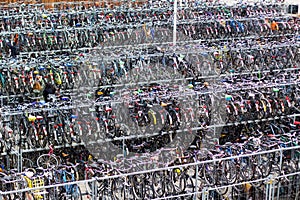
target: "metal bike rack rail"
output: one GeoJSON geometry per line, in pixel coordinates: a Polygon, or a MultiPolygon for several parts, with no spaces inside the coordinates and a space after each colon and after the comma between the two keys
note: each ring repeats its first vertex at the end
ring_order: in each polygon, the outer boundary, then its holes
{"type": "MultiPolygon", "coordinates": [[[[299,149],[300,147],[291,147],[287,148],[283,148],[267,151],[229,157],[204,161],[171,167],[162,168],[125,174],[117,175],[108,177],[104,177],[87,180],[41,187],[31,188],[13,191],[0,191],[0,199],[4,195],[41,189],[47,189],[47,188],[64,186],[74,184],[81,184],[92,183],[93,185],[92,199],[96,199],[97,195],[96,182],[111,179],[153,172],[157,171],[196,166],[208,163],[214,163],[237,158],[259,155],[268,154],[274,152],[280,152],[280,159],[282,164],[284,150],[285,151],[299,149]]],[[[209,49],[198,50],[201,43],[206,42],[215,42],[227,40],[234,40],[237,38],[204,40],[186,41],[179,41],[176,37],[176,26],[182,24],[189,23],[184,21],[177,23],[177,20],[174,20],[173,31],[173,42],[162,43],[169,47],[170,51],[165,54],[160,53],[149,55],[147,56],[159,57],[163,55],[172,55],[172,51],[185,52],[199,54],[207,52],[211,53],[217,51],[211,48],[209,49]],[[182,47],[185,45],[191,45],[188,47],[182,47]]],[[[199,191],[196,184],[194,193],[170,196],[162,199],[177,197],[181,197],[199,194],[202,193],[204,198],[208,198],[206,195],[209,191],[227,187],[232,187],[245,184],[245,183],[260,182],[262,181],[267,183],[266,191],[267,195],[265,198],[269,200],[274,199],[274,185],[271,184],[272,180],[276,180],[285,177],[299,175],[299,172],[271,177],[228,185],[224,186],[203,188],[204,189],[199,191]]],[[[271,118],[266,119],[246,121],[224,124],[218,124],[205,127],[193,127],[192,130],[199,130],[203,129],[237,125],[240,124],[254,123],[266,121],[271,121],[275,119],[290,118],[300,116],[300,114],[291,115],[271,118]]],[[[153,44],[141,44],[134,47],[130,45],[101,47],[93,48],[83,48],[75,49],[75,51],[92,50],[115,49],[120,48],[137,49],[156,45],[158,46],[162,45],[161,43],[153,44]]],[[[276,48],[291,46],[295,46],[299,47],[299,44],[270,45],[237,48],[230,49],[236,51],[253,49],[276,48]]],[[[96,142],[109,142],[117,140],[134,139],[134,138],[154,136],[162,133],[153,133],[155,134],[137,135],[104,140],[96,142]]],[[[254,89],[277,86],[284,86],[294,84],[298,84],[298,80],[297,82],[258,86],[254,89]]],[[[24,153],[39,151],[49,150],[49,148],[40,148],[36,149],[21,150],[24,153]]],[[[65,51],[68,50],[58,50],[56,51],[47,51],[23,53],[21,55],[28,55],[32,53],[49,53],[65,51]]],[[[11,115],[19,115],[25,112],[16,112],[8,113],[1,113],[8,116],[11,115]]],[[[283,34],[281,35],[271,35],[267,37],[270,37],[290,36],[294,34],[283,34]]],[[[251,39],[256,40],[255,36],[241,37],[240,39],[251,39]]],[[[76,106],[64,107],[58,108],[59,109],[70,109],[78,107],[76,106]]],[[[248,73],[234,73],[231,75],[237,75],[254,73],[253,71],[248,73]]],[[[40,112],[42,109],[33,109],[28,112],[40,112]]],[[[207,21],[202,20],[190,22],[191,23],[202,23],[207,21]]],[[[219,76],[209,76],[209,78],[219,78],[227,75],[221,75],[219,76]]],[[[201,92],[197,92],[189,95],[200,95],[205,93],[201,92]]],[[[57,146],[54,148],[60,148],[74,145],[64,145],[62,146],[57,146]]],[[[1,34],[22,33],[20,32],[5,32],[1,34]]],[[[283,71],[290,71],[297,70],[299,69],[290,68],[283,71]]],[[[175,131],[179,133],[190,130],[189,129],[175,131]]],[[[223,49],[221,48],[216,50],[226,51],[229,49],[223,49]]],[[[91,106],[89,105],[77,105],[84,107],[91,106]]],[[[167,82],[170,80],[162,80],[159,82],[167,82]]],[[[232,89],[232,91],[238,91],[241,89],[232,89]]],[[[15,150],[10,153],[18,154],[15,150]]],[[[40,30],[36,32],[43,32],[46,30],[40,30]]],[[[140,23],[137,27],[143,27],[140,23]]],[[[245,89],[253,89],[251,86],[245,89]]],[[[85,28],[80,28],[76,30],[81,30],[85,28]]],[[[188,79],[177,79],[180,80],[189,80],[188,79]]],[[[221,90],[218,92],[223,92],[226,90],[221,90]]],[[[48,110],[53,110],[53,108],[48,108],[48,110]]],[[[73,144],[76,145],[83,145],[82,143],[80,144],[73,144]]],[[[63,31],[66,29],[61,29],[59,31],[63,31]]],[[[138,57],[132,56],[131,58],[136,58],[138,57]]],[[[138,84],[143,84],[143,82],[139,82],[138,84]]],[[[22,154],[20,154],[20,158],[22,159],[22,154]]],[[[48,111],[45,107],[44,111],[48,111]]]]}
{"type": "MultiPolygon", "coordinates": [[[[83,184],[92,183],[94,189],[90,195],[92,200],[94,200],[99,197],[97,197],[97,182],[101,182],[101,181],[121,178],[123,177],[139,175],[167,170],[178,169],[182,169],[191,167],[202,166],[206,164],[217,164],[224,161],[232,160],[241,158],[246,157],[251,157],[259,155],[261,156],[265,155],[269,155],[271,153],[280,153],[280,167],[282,164],[283,155],[285,151],[296,150],[300,150],[300,146],[293,146],[295,147],[280,148],[271,150],[252,153],[222,158],[214,159],[192,163],[161,168],[122,174],[102,177],[93,178],[88,180],[75,181],[71,182],[52,185],[40,187],[28,188],[18,190],[10,191],[0,191],[0,200],[3,195],[6,195],[18,193],[22,193],[30,191],[42,190],[49,189],[55,187],[60,187],[77,184],[78,185],[83,184]]],[[[167,199],[171,198],[180,197],[190,196],[194,195],[195,199],[196,199],[195,195],[202,194],[202,199],[206,200],[208,197],[207,195],[209,191],[226,188],[231,188],[237,186],[259,182],[264,182],[266,186],[265,188],[266,192],[266,200],[274,200],[274,181],[284,178],[294,176],[300,176],[300,171],[291,173],[275,175],[276,174],[272,174],[266,178],[262,178],[249,181],[245,181],[232,184],[216,186],[207,186],[202,188],[198,188],[198,185],[194,185],[195,187],[194,192],[189,193],[185,194],[172,195],[161,198],[155,198],[158,199],[167,199]]],[[[196,177],[198,177],[198,174],[196,170],[196,177]]]]}

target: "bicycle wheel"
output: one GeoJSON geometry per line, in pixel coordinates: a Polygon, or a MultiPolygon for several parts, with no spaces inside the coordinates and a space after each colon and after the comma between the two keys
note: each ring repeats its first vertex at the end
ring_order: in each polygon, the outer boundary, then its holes
{"type": "Polygon", "coordinates": [[[166,178],[165,185],[165,194],[166,196],[173,195],[175,192],[174,186],[172,180],[170,178],[166,178]]]}
{"type": "MultiPolygon", "coordinates": [[[[263,175],[260,167],[256,165],[254,171],[253,181],[254,180],[258,180],[264,177],[263,176],[263,175]]],[[[256,182],[252,182],[251,185],[256,188],[262,187],[260,186],[263,184],[265,183],[262,181],[258,181],[256,182]]]]}
{"type": "Polygon", "coordinates": [[[159,172],[154,172],[152,175],[152,181],[151,179],[153,192],[156,197],[161,197],[163,196],[165,192],[164,183],[164,175],[163,173],[158,171],[159,172]]]}
{"type": "Polygon", "coordinates": [[[6,143],[5,140],[1,139],[0,140],[0,151],[3,152],[4,152],[5,144],[6,143]]]}
{"type": "MultiPolygon", "coordinates": [[[[185,177],[186,180],[185,193],[194,193],[195,191],[195,187],[194,180],[190,175],[186,174],[185,177]]],[[[194,195],[192,195],[191,194],[190,199],[194,199],[194,195]]]]}
{"type": "Polygon", "coordinates": [[[214,164],[208,163],[207,163],[203,169],[203,173],[204,179],[207,185],[215,185],[216,181],[215,180],[215,169],[213,165],[214,164]]]}
{"type": "Polygon", "coordinates": [[[63,139],[64,132],[62,127],[58,127],[55,133],[56,135],[56,140],[55,141],[57,145],[62,145],[64,142],[64,137],[63,139]]]}
{"type": "Polygon", "coordinates": [[[82,200],[82,195],[80,187],[76,184],[77,185],[73,185],[71,196],[71,200],[82,200]]]}
{"type": "Polygon", "coordinates": [[[32,127],[29,127],[27,134],[27,142],[29,146],[29,148],[36,148],[38,147],[36,138],[35,137],[35,133],[36,129],[35,128],[31,126],[32,127]]]}
{"type": "Polygon", "coordinates": [[[58,160],[55,155],[52,155],[44,154],[40,156],[37,160],[37,166],[40,167],[44,168],[45,169],[50,168],[48,167],[58,166],[59,163],[58,160]]]}
{"type": "Polygon", "coordinates": [[[253,167],[251,162],[241,162],[240,164],[239,175],[243,181],[248,181],[253,179],[254,175],[254,170],[253,172],[254,167],[253,167]]]}
{"type": "Polygon", "coordinates": [[[184,171],[183,173],[182,170],[180,173],[174,172],[172,173],[173,179],[173,184],[175,191],[176,194],[182,194],[185,190],[186,186],[187,176],[184,171]]]}
{"type": "Polygon", "coordinates": [[[48,197],[45,199],[54,200],[58,199],[58,191],[56,187],[52,187],[51,189],[50,187],[47,191],[48,193],[46,197],[48,197]]]}
{"type": "Polygon", "coordinates": [[[113,195],[116,200],[121,200],[126,198],[124,190],[125,185],[124,184],[124,180],[121,178],[115,178],[117,179],[112,179],[112,189],[113,195]]]}
{"type": "Polygon", "coordinates": [[[228,185],[228,180],[225,174],[224,172],[223,174],[223,171],[218,169],[216,173],[217,174],[216,178],[217,178],[215,186],[216,184],[217,188],[216,191],[221,195],[223,196],[224,195],[228,192],[229,187],[222,188],[218,188],[226,185],[228,185]]]}
{"type": "MultiPolygon", "coordinates": [[[[85,185],[86,192],[89,194],[87,195],[91,195],[92,193],[93,183],[91,182],[86,182],[85,185]]],[[[84,176],[85,180],[88,180],[93,178],[93,173],[90,171],[86,171],[84,176]]]]}
{"type": "Polygon", "coordinates": [[[27,158],[22,158],[22,167],[25,168],[33,168],[34,164],[35,163],[31,160],[27,158]]]}
{"type": "Polygon", "coordinates": [[[48,142],[47,131],[46,132],[46,127],[45,125],[41,125],[40,129],[38,130],[40,130],[38,134],[39,141],[38,139],[39,145],[40,147],[45,148],[48,142]]]}
{"type": "Polygon", "coordinates": [[[79,124],[73,124],[72,130],[73,132],[73,136],[70,135],[73,142],[74,141],[76,143],[81,143],[81,141],[80,132],[81,128],[79,124]]]}
{"type": "Polygon", "coordinates": [[[146,184],[145,187],[145,199],[154,199],[155,197],[155,195],[152,189],[151,185],[146,184]]]}
{"type": "Polygon", "coordinates": [[[72,144],[72,139],[70,129],[68,126],[69,125],[65,125],[63,129],[64,129],[63,136],[63,140],[68,144],[72,144]]]}
{"type": "Polygon", "coordinates": [[[10,152],[12,149],[14,145],[11,138],[7,139],[9,140],[6,139],[4,145],[5,143],[5,150],[6,152],[10,152]]]}
{"type": "Polygon", "coordinates": [[[143,177],[143,175],[133,175],[133,177],[131,179],[133,187],[132,186],[133,192],[135,199],[144,199],[145,195],[144,191],[145,185],[145,181],[143,177]]]}

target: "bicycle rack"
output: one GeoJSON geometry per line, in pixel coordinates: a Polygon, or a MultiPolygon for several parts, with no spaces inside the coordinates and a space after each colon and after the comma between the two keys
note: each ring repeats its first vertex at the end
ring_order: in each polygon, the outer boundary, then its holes
{"type": "MultiPolygon", "coordinates": [[[[204,42],[204,40],[184,41],[177,41],[176,34],[176,26],[187,22],[182,21],[178,23],[175,17],[173,28],[173,42],[165,43],[165,45],[173,44],[173,45],[166,54],[156,53],[158,54],[147,55],[150,57],[159,57],[163,55],[172,55],[172,52],[178,48],[180,53],[185,53],[190,49],[194,49],[188,53],[202,54],[206,52],[211,53],[217,50],[212,49],[194,50],[195,49],[199,49],[198,43],[204,42]],[[187,42],[191,45],[184,50],[179,48],[181,44],[186,44],[187,42]],[[173,46],[177,45],[177,47],[173,46]]],[[[270,176],[263,180],[258,181],[265,181],[266,186],[265,197],[266,200],[273,200],[275,193],[275,183],[278,178],[284,176],[270,176]]],[[[271,118],[260,120],[245,121],[236,123],[221,124],[205,127],[206,128],[213,128],[214,130],[218,127],[230,126],[235,125],[249,123],[255,123],[263,121],[270,121],[276,119],[300,116],[300,114],[271,118]]],[[[24,150],[20,148],[10,152],[16,154],[19,160],[17,169],[22,170],[22,153],[46,150],[50,148],[44,148],[24,150]]],[[[144,47],[148,47],[154,44],[144,44],[140,45],[137,45],[137,47],[127,46],[99,47],[100,48],[84,48],[76,49],[76,51],[109,49],[118,48],[128,48],[137,49],[144,47]]],[[[214,188],[205,187],[201,190],[198,189],[198,180],[196,178],[195,183],[195,194],[194,199],[196,199],[197,194],[202,193],[202,200],[209,200],[209,191],[216,189],[214,188]]],[[[107,177],[99,179],[88,180],[79,182],[75,182],[76,184],[83,183],[92,182],[92,199],[97,199],[97,186],[96,181],[114,178],[118,178],[120,176],[114,176],[112,177],[107,177]]],[[[203,163],[215,162],[228,159],[241,158],[239,157],[247,156],[260,155],[266,153],[274,152],[279,150],[275,150],[271,151],[261,152],[248,155],[235,156],[223,159],[217,159],[203,163]]],[[[122,140],[140,137],[152,136],[156,134],[142,135],[138,135],[131,137],[123,137],[102,141],[100,142],[107,142],[115,140],[122,140]]],[[[287,150],[299,148],[298,146],[293,148],[279,149],[280,155],[280,168],[281,170],[283,159],[283,152],[287,150]]],[[[54,51],[47,51],[23,53],[21,55],[28,55],[32,53],[49,53],[65,51],[68,50],[56,50],[54,51]]],[[[23,112],[14,112],[10,113],[6,112],[1,114],[6,115],[16,115],[23,114],[23,112]]],[[[175,0],[174,12],[175,14],[177,9],[182,9],[180,1],[178,6],[175,0]]],[[[287,45],[279,45],[273,47],[277,48],[289,46],[299,46],[299,44],[291,44],[287,45]]],[[[270,48],[269,46],[256,46],[249,48],[252,49],[270,48]]],[[[66,184],[62,184],[41,188],[43,189],[52,187],[63,186],[74,183],[68,183],[66,184]]],[[[240,40],[252,39],[256,39],[256,37],[250,36],[240,38],[240,40]]],[[[250,50],[246,47],[241,48],[233,48],[232,51],[243,50],[250,50]]],[[[222,41],[225,39],[212,39],[210,40],[205,40],[209,42],[222,41]]],[[[0,34],[6,35],[4,34],[23,33],[22,32],[15,31],[17,32],[5,32],[0,34]]],[[[284,83],[282,84],[275,84],[278,86],[283,86],[298,83],[284,83]]],[[[32,190],[36,190],[37,188],[15,191],[10,192],[21,192],[32,190]]],[[[198,162],[193,164],[183,165],[184,166],[190,166],[202,164],[198,162]]],[[[153,170],[148,171],[142,171],[134,174],[153,172],[153,170]]],[[[9,193],[9,192],[0,192],[0,200],[1,200],[2,195],[9,193]]],[[[196,127],[192,130],[197,130],[204,129],[204,127],[196,127]]],[[[200,20],[192,23],[197,23],[210,22],[200,20]]],[[[34,109],[29,112],[40,112],[40,109],[34,109]]],[[[210,78],[215,78],[225,76],[224,74],[220,76],[210,76],[210,78]]],[[[154,8],[149,11],[160,10],[167,9],[169,8],[157,9],[154,8]]],[[[55,148],[60,148],[73,145],[56,146],[55,148]]],[[[285,35],[273,35],[269,37],[279,37],[285,35]]],[[[38,30],[35,32],[42,32],[51,30],[38,30]]],[[[157,170],[171,169],[171,167],[166,168],[156,169],[157,170]]],[[[105,9],[100,9],[93,12],[101,12],[105,9]]],[[[198,176],[198,167],[196,167],[196,177],[198,176]]],[[[205,7],[198,6],[194,9],[203,8],[205,7]]],[[[111,12],[119,12],[123,10],[121,9],[111,12]]],[[[224,51],[229,50],[224,48],[219,50],[224,51]]],[[[205,94],[200,92],[199,91],[196,95],[205,94]]],[[[242,73],[232,73],[237,75],[244,74],[242,73]]],[[[178,133],[182,132],[187,130],[179,130],[178,133]]],[[[291,68],[286,70],[299,70],[291,68]]],[[[58,108],[61,109],[70,109],[71,107],[66,108],[58,108]]],[[[128,176],[131,174],[124,174],[122,176],[128,176]]],[[[237,38],[231,38],[228,40],[234,40],[237,38]]],[[[132,56],[131,58],[139,58],[136,56],[132,56]]],[[[6,97],[0,97],[2,101],[6,97]]],[[[83,107],[90,105],[78,105],[83,107]]],[[[300,174],[300,172],[292,174],[295,175],[300,174]]],[[[222,187],[234,187],[232,185],[222,187]]],[[[231,91],[238,91],[238,89],[234,89],[231,91]]],[[[111,57],[106,59],[111,61],[111,57]]],[[[222,89],[218,92],[224,92],[222,89]]],[[[79,146],[84,144],[75,144],[79,146]]],[[[241,19],[241,21],[245,20],[249,19],[241,19]]],[[[130,27],[125,25],[122,27],[130,27]]],[[[64,31],[64,29],[56,31],[64,31]]],[[[189,79],[181,79],[185,81],[189,79]]],[[[267,85],[271,87],[275,85],[267,85]]],[[[286,177],[290,175],[291,174],[285,175],[286,177]]],[[[79,29],[78,30],[86,29],[85,28],[79,29]]],[[[251,74],[250,73],[243,73],[245,74],[251,74]]],[[[79,14],[82,11],[78,11],[79,14]]],[[[142,28],[142,25],[138,26],[142,28]]],[[[120,58],[117,55],[116,58],[120,58]]],[[[261,86],[262,88],[267,86],[261,86]]],[[[7,155],[6,153],[1,155],[7,155]]],[[[165,82],[169,80],[164,80],[165,82]]],[[[280,184],[278,190],[280,189],[280,184]]],[[[279,195],[278,191],[277,195],[279,195]]]]}
{"type": "Polygon", "coordinates": [[[274,186],[274,181],[275,181],[273,177],[273,175],[270,175],[266,181],[266,200],[270,200],[274,199],[274,189],[275,191],[274,186]]]}
{"type": "MultiPolygon", "coordinates": [[[[266,154],[267,155],[270,153],[279,152],[282,157],[285,151],[296,150],[300,149],[299,145],[294,147],[283,148],[266,151],[249,154],[235,156],[223,158],[204,161],[182,165],[162,168],[148,170],[117,175],[81,181],[72,182],[53,185],[49,186],[30,188],[19,190],[6,192],[0,191],[0,200],[1,200],[2,195],[8,194],[25,192],[26,191],[47,189],[47,188],[63,186],[74,184],[83,184],[92,183],[93,187],[92,188],[92,193],[90,194],[92,199],[97,199],[97,193],[96,182],[111,179],[115,179],[120,177],[136,175],[146,173],[150,173],[158,171],[169,170],[176,168],[183,168],[195,166],[199,166],[204,164],[213,163],[217,163],[221,161],[236,159],[243,157],[262,155],[266,154]]],[[[293,176],[300,175],[300,171],[292,173],[281,175],[271,175],[263,179],[255,180],[233,184],[223,186],[213,187],[204,187],[201,189],[197,187],[199,187],[196,183],[195,186],[194,193],[174,195],[172,196],[168,196],[168,198],[189,196],[194,195],[194,196],[202,194],[202,200],[209,200],[209,192],[217,189],[224,188],[231,188],[239,185],[243,185],[247,183],[258,182],[265,182],[265,200],[275,200],[275,185],[278,179],[293,176]]],[[[199,167],[195,167],[196,169],[199,167]]]]}
{"type": "Polygon", "coordinates": [[[207,187],[204,187],[202,190],[202,200],[209,200],[209,191],[207,187]]]}

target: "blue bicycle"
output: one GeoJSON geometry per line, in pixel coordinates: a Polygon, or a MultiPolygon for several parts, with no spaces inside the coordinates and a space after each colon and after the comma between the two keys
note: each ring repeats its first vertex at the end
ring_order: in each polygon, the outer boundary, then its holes
{"type": "MultiPolygon", "coordinates": [[[[57,180],[56,181],[60,183],[65,183],[77,181],[79,178],[78,171],[76,170],[76,166],[67,164],[67,165],[59,165],[56,171],[56,176],[57,180]]],[[[59,188],[59,199],[62,200],[82,200],[82,196],[80,187],[76,184],[72,184],[70,185],[66,185],[59,188]]]]}

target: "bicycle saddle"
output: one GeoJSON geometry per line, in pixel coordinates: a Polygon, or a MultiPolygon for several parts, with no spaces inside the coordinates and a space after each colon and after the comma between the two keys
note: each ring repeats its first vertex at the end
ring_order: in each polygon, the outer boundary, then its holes
{"type": "Polygon", "coordinates": [[[43,118],[43,116],[37,116],[36,119],[38,120],[42,120],[43,118]]]}
{"type": "Polygon", "coordinates": [[[60,100],[65,101],[69,101],[71,99],[68,97],[64,96],[60,98],[62,99],[60,100]]]}

